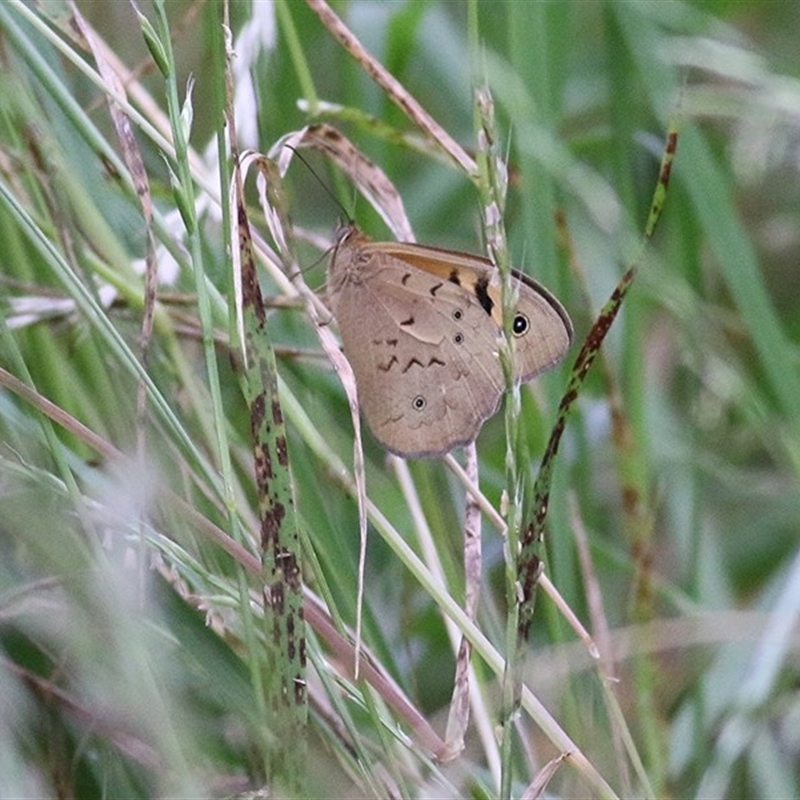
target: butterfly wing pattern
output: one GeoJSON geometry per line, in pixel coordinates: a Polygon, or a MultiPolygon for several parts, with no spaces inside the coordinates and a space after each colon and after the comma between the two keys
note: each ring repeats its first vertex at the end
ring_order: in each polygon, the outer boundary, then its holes
{"type": "MultiPolygon", "coordinates": [[[[353,225],[342,229],[328,269],[328,296],[340,330],[344,352],[354,371],[361,408],[376,439],[387,449],[403,457],[436,457],[475,440],[484,421],[496,411],[506,386],[498,354],[503,335],[499,279],[490,261],[476,256],[412,244],[372,242],[353,225]]],[[[519,381],[528,381],[563,358],[571,341],[572,327],[566,312],[548,290],[517,272],[518,305],[514,323],[516,369],[519,381]]]]}

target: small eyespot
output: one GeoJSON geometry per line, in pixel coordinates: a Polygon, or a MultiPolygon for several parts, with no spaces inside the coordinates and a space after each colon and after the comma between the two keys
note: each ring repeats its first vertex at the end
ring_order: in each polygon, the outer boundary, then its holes
{"type": "Polygon", "coordinates": [[[461,345],[464,341],[464,337],[462,333],[458,332],[453,337],[453,342],[457,345],[461,345]]]}
{"type": "Polygon", "coordinates": [[[517,313],[514,318],[512,326],[513,335],[519,337],[527,333],[530,327],[530,323],[528,317],[521,313],[517,313]]]}
{"type": "Polygon", "coordinates": [[[424,396],[418,395],[412,399],[412,405],[415,411],[422,411],[426,406],[427,402],[424,396]]]}
{"type": "Polygon", "coordinates": [[[455,321],[459,321],[463,319],[463,313],[461,309],[455,309],[452,313],[452,317],[455,321]]]}

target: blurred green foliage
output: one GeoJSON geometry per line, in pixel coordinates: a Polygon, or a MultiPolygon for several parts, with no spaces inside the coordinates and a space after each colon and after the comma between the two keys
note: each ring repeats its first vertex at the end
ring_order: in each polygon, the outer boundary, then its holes
{"type": "MultiPolygon", "coordinates": [[[[768,797],[800,795],[796,636],[800,594],[800,382],[797,353],[800,287],[800,65],[796,45],[800,4],[772,2],[361,2],[335,4],[355,35],[461,144],[474,148],[473,75],[489,83],[511,165],[506,223],[515,262],[558,294],[575,322],[578,345],[631,258],[642,231],[669,119],[681,120],[681,136],[662,225],[567,430],[550,502],[547,573],[613,659],[598,670],[549,601],[542,598],[525,680],[606,781],[622,796],[647,793],[615,736],[627,729],[655,796],[768,797]],[[603,696],[607,667],[627,725],[612,725],[603,696]],[[575,528],[587,536],[592,570],[579,564],[575,528]],[[469,36],[469,9],[477,13],[477,54],[469,36]],[[589,585],[600,591],[601,611],[586,598],[589,585]]],[[[235,563],[179,501],[225,530],[224,483],[232,485],[241,526],[255,533],[248,420],[228,342],[230,281],[219,209],[219,171],[210,144],[222,127],[221,3],[168,3],[179,88],[193,77],[193,146],[203,263],[192,261],[170,186],[166,142],[146,126],[164,124],[165,88],[128,4],[77,3],[109,50],[131,72],[124,78],[157,215],[148,229],[127,176],[103,91],[81,68],[96,62],[72,37],[68,5],[0,4],[0,507],[0,794],[7,796],[222,796],[260,787],[264,721],[257,718],[247,666],[260,657],[247,646],[235,563]],[[136,417],[144,258],[148,233],[175,276],[162,281],[146,372],[152,382],[145,422],[136,417]],[[200,268],[210,291],[231,471],[222,475],[191,272],[200,268]],[[50,420],[5,379],[14,376],[123,452],[134,455],[143,433],[144,457],[124,468],[75,430],[50,420]]],[[[309,123],[309,86],[329,107],[316,115],[344,130],[399,188],[419,242],[481,252],[479,196],[329,34],[307,4],[275,3],[232,4],[238,117],[243,146],[267,151],[280,137],[309,123]]],[[[352,463],[352,433],[345,396],[301,309],[278,309],[270,317],[289,423],[291,468],[309,552],[308,583],[349,626],[355,622],[358,527],[355,503],[335,479],[337,460],[352,463]]],[[[378,694],[342,678],[337,657],[311,635],[310,796],[495,795],[493,744],[476,723],[465,754],[454,765],[436,766],[378,694]]],[[[363,640],[423,715],[441,731],[452,685],[453,656],[440,609],[391,544],[370,528],[363,640]]],[[[463,489],[440,463],[409,465],[449,594],[460,601],[463,489]]],[[[368,496],[416,551],[420,533],[384,453],[366,438],[368,496]]],[[[284,185],[295,226],[329,238],[340,212],[305,168],[294,162],[284,185]]],[[[571,364],[569,360],[523,396],[526,442],[534,472],[571,364]]],[[[503,652],[504,611],[502,542],[486,524],[480,630],[503,652]]],[[[498,414],[478,439],[482,490],[497,507],[503,485],[503,423],[498,414]]],[[[515,758],[516,795],[557,752],[525,714],[515,758]]],[[[388,238],[376,215],[318,155],[308,158],[372,236],[388,238]]],[[[595,794],[581,773],[564,764],[548,786],[553,797],[595,794]]],[[[497,676],[476,656],[476,676],[491,724],[497,711],[497,676]]],[[[325,258],[304,240],[298,250],[308,284],[323,288],[325,258]]]]}

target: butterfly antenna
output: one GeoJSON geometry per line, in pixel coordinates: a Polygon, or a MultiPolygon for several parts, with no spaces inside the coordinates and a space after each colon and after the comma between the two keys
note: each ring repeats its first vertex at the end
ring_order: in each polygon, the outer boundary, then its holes
{"type": "Polygon", "coordinates": [[[289,144],[283,145],[294,152],[294,153],[306,167],[326,193],[341,210],[345,219],[352,222],[352,218],[338,198],[334,194],[330,188],[320,177],[308,161],[297,148],[289,144]]]}

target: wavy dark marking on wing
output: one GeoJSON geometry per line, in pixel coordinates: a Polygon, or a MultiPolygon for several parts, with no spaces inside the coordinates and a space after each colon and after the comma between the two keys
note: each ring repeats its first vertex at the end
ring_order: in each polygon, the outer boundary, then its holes
{"type": "Polygon", "coordinates": [[[392,355],[389,361],[385,364],[378,364],[378,369],[382,371],[387,372],[391,369],[394,364],[399,363],[396,356],[392,355]]]}
{"type": "Polygon", "coordinates": [[[480,277],[476,282],[474,288],[474,293],[481,306],[490,317],[494,306],[494,303],[487,292],[489,283],[488,279],[484,277],[480,277]]]}
{"type": "Polygon", "coordinates": [[[408,273],[405,273],[401,279],[401,283],[405,286],[407,282],[411,277],[411,273],[407,272],[408,273]]]}
{"type": "Polygon", "coordinates": [[[457,268],[453,268],[450,273],[448,277],[448,281],[456,285],[460,286],[461,282],[457,268]]]}
{"type": "Polygon", "coordinates": [[[435,297],[438,290],[445,284],[439,283],[429,289],[429,293],[433,296],[435,297]]]}
{"type": "Polygon", "coordinates": [[[412,316],[401,322],[399,324],[402,326],[410,326],[415,324],[415,318],[412,316]]]}
{"type": "Polygon", "coordinates": [[[427,365],[424,364],[415,357],[412,357],[401,372],[406,373],[411,367],[415,365],[423,369],[432,366],[445,366],[445,362],[440,360],[435,357],[430,358],[427,365]]]}

